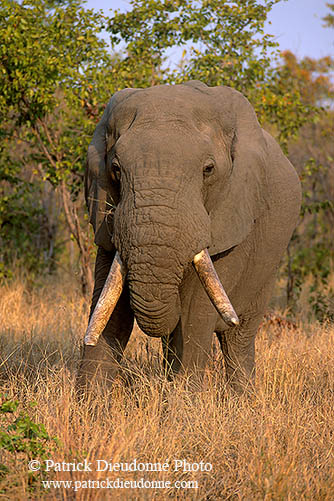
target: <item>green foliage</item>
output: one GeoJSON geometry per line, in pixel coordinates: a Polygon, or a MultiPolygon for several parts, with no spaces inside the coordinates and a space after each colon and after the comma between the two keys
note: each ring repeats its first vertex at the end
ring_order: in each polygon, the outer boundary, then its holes
{"type": "Polygon", "coordinates": [[[76,99],[85,97],[87,90],[84,85],[92,74],[95,65],[101,66],[99,49],[105,45],[97,36],[96,24],[101,27],[100,15],[80,8],[80,2],[74,2],[64,8],[56,7],[50,11],[48,3],[40,0],[25,0],[21,3],[9,0],[4,0],[1,5],[0,15],[1,51],[0,109],[6,117],[12,111],[16,122],[35,125],[37,120],[52,112],[57,105],[56,92],[60,86],[69,93],[68,98],[76,99]]]}
{"type": "MultiPolygon", "coordinates": [[[[0,406],[0,421],[1,425],[0,436],[0,450],[7,452],[6,456],[6,464],[0,463],[0,477],[5,476],[12,472],[15,467],[15,461],[21,461],[27,464],[31,459],[42,461],[50,457],[50,453],[58,446],[58,440],[54,437],[50,437],[46,430],[44,425],[33,421],[26,411],[22,411],[18,412],[21,406],[18,400],[7,399],[6,396],[1,395],[3,400],[0,406]]],[[[33,472],[29,472],[28,483],[32,488],[40,478],[43,477],[43,468],[41,471],[33,472]]],[[[31,402],[30,407],[36,406],[31,402]]]]}
{"type": "Polygon", "coordinates": [[[334,3],[326,3],[327,7],[330,9],[330,13],[326,15],[323,19],[325,22],[325,26],[330,27],[334,27],[334,3]]]}
{"type": "Polygon", "coordinates": [[[46,215],[44,210],[36,200],[39,194],[35,186],[31,184],[26,184],[22,182],[9,194],[1,197],[0,204],[0,238],[1,248],[0,279],[7,279],[12,277],[12,267],[14,265],[25,268],[28,273],[34,275],[51,267],[48,257],[47,235],[43,235],[43,230],[46,231],[45,224],[46,215]]]}
{"type": "Polygon", "coordinates": [[[321,185],[316,187],[316,175],[320,173],[326,174],[329,168],[320,164],[317,164],[315,158],[310,158],[304,167],[301,177],[301,180],[303,188],[303,201],[301,209],[301,216],[303,217],[306,213],[313,214],[323,214],[323,211],[330,210],[334,210],[334,200],[324,199],[321,200],[317,199],[322,193],[321,185]],[[313,181],[313,187],[308,185],[310,180],[313,181]],[[314,197],[316,192],[316,198],[314,197]],[[314,189],[317,187],[317,190],[314,189]]]}
{"type": "MultiPolygon", "coordinates": [[[[0,37],[2,41],[0,48],[0,114],[3,119],[0,128],[0,149],[12,152],[9,156],[0,155],[0,166],[5,199],[2,204],[2,242],[13,242],[8,252],[2,251],[3,270],[13,268],[18,255],[27,257],[25,267],[36,272],[48,252],[44,245],[36,246],[34,242],[39,227],[44,227],[40,183],[49,182],[56,189],[60,184],[68,205],[67,218],[70,229],[80,244],[80,252],[85,252],[86,248],[82,234],[87,232],[85,221],[81,227],[74,202],[81,191],[87,147],[98,118],[113,91],[110,70],[111,58],[101,37],[104,19],[101,14],[82,8],[80,2],[76,0],[67,3],[39,0],[25,0],[21,2],[5,0],[0,5],[0,37]],[[16,145],[18,141],[28,145],[24,152],[16,152],[16,145]],[[34,188],[29,181],[33,176],[34,188]]],[[[88,268],[87,258],[83,270],[88,268]]]]}
{"type": "Polygon", "coordinates": [[[264,33],[264,23],[271,8],[278,0],[261,2],[254,0],[239,0],[234,2],[182,0],[177,1],[163,0],[134,0],[130,2],[132,8],[129,12],[123,13],[116,11],[109,21],[108,26],[113,46],[123,48],[122,56],[114,68],[122,80],[122,86],[142,87],[164,83],[179,83],[193,79],[199,79],[212,86],[219,85],[227,85],[237,89],[248,97],[255,108],[261,122],[276,124],[278,137],[281,143],[285,148],[289,138],[296,136],[299,129],[309,117],[311,111],[308,105],[301,103],[300,94],[294,86],[286,86],[286,74],[274,67],[273,62],[278,62],[276,49],[278,45],[270,35],[264,33]],[[182,58],[178,66],[173,69],[169,63],[168,54],[183,50],[182,58]]]}
{"type": "Polygon", "coordinates": [[[290,243],[290,252],[288,266],[288,272],[290,291],[290,307],[296,304],[305,281],[311,274],[313,281],[309,293],[309,303],[315,317],[320,321],[330,320],[334,322],[334,292],[329,286],[328,280],[333,269],[334,252],[332,228],[328,220],[329,211],[334,214],[334,201],[325,198],[319,176],[327,173],[328,167],[317,163],[314,158],[310,158],[306,164],[300,176],[303,190],[303,200],[301,210],[301,222],[290,243]]]}
{"type": "MultiPolygon", "coordinates": [[[[49,3],[42,0],[25,0],[21,3],[9,0],[5,0],[0,7],[0,36],[2,40],[0,56],[0,114],[6,118],[5,124],[7,132],[25,125],[26,129],[20,131],[22,138],[36,147],[35,162],[41,162],[47,179],[55,185],[72,173],[82,175],[83,161],[89,138],[94,127],[94,121],[86,107],[94,108],[105,102],[110,95],[106,74],[110,59],[106,50],[106,45],[99,35],[103,27],[103,17],[90,10],[83,9],[78,1],[51,9],[49,3]]],[[[100,113],[97,108],[94,118],[100,113]]]]}
{"type": "MultiPolygon", "coordinates": [[[[49,457],[45,444],[51,440],[45,429],[44,425],[34,423],[26,413],[21,412],[17,418],[9,425],[7,427],[6,431],[0,431],[0,447],[12,453],[19,452],[25,453],[29,459],[38,457],[42,459],[49,457]]],[[[0,406],[0,414],[14,413],[17,409],[19,405],[19,401],[6,401],[0,406]]]]}
{"type": "Polygon", "coordinates": [[[32,183],[23,178],[20,163],[12,157],[9,151],[14,144],[3,142],[0,146],[0,281],[12,278],[13,272],[15,267],[23,268],[32,277],[38,275],[42,272],[49,271],[53,268],[54,264],[53,260],[56,249],[53,244],[48,222],[48,215],[41,202],[41,196],[42,188],[40,183],[32,183]]]}
{"type": "Polygon", "coordinates": [[[334,290],[330,288],[325,294],[317,287],[317,283],[310,288],[309,303],[316,319],[321,322],[334,322],[334,290]]]}
{"type": "Polygon", "coordinates": [[[289,77],[283,69],[279,68],[272,72],[271,79],[267,86],[262,88],[259,100],[255,102],[254,106],[260,121],[265,125],[275,126],[273,131],[286,155],[288,152],[288,144],[290,140],[296,138],[302,126],[309,121],[314,119],[315,108],[307,104],[302,102],[299,90],[293,84],[289,84],[289,77]]]}
{"type": "Polygon", "coordinates": [[[334,295],[329,286],[330,275],[333,271],[334,255],[334,247],[332,230],[334,219],[334,189],[333,166],[334,150],[332,136],[334,121],[333,106],[334,90],[332,76],[334,60],[329,56],[318,59],[304,58],[300,61],[291,51],[282,52],[282,64],[278,74],[288,91],[299,92],[301,105],[309,109],[309,119],[299,130],[297,140],[288,142],[289,157],[299,173],[302,185],[303,197],[300,223],[290,244],[288,263],[286,270],[288,278],[288,296],[290,308],[295,306],[305,282],[312,283],[309,293],[309,302],[314,316],[320,320],[333,319],[334,305],[330,297],[334,295]]]}
{"type": "MultiPolygon", "coordinates": [[[[47,214],[43,205],[41,186],[47,181],[62,197],[65,217],[71,234],[80,249],[82,273],[89,269],[90,244],[87,239],[87,223],[82,216],[83,203],[80,199],[87,147],[97,122],[109,97],[116,91],[128,87],[145,87],[162,83],[173,84],[198,78],[209,85],[228,85],[244,93],[254,106],[262,124],[271,128],[286,151],[291,138],[295,138],[305,123],[319,121],[319,96],[322,101],[328,90],[327,80],[315,80],[312,89],[304,73],[317,74],[332,63],[325,58],[316,68],[310,59],[299,64],[296,58],[286,56],[282,63],[278,63],[277,43],[263,29],[269,11],[279,0],[237,0],[233,2],[214,0],[130,0],[128,12],[115,11],[109,18],[83,7],[80,0],[3,0],[0,6],[0,97],[0,175],[2,200],[0,204],[0,239],[2,244],[0,274],[9,276],[15,262],[22,257],[28,269],[36,274],[44,266],[50,247],[48,237],[39,239],[40,228],[51,227],[44,223],[47,214]],[[112,54],[101,36],[105,28],[110,35],[112,54]],[[170,57],[180,53],[178,64],[171,63],[170,57]],[[17,147],[19,141],[28,146],[22,149],[17,147]]],[[[304,213],[320,214],[329,209],[325,198],[316,201],[308,195],[310,177],[305,186],[304,213]]]]}
{"type": "Polygon", "coordinates": [[[180,0],[176,1],[164,0],[134,0],[130,2],[132,8],[129,12],[123,13],[116,11],[109,21],[108,29],[111,34],[111,40],[114,45],[125,43],[125,57],[121,62],[122,69],[139,67],[139,75],[149,80],[141,82],[145,85],[163,82],[177,82],[194,78],[201,79],[209,85],[229,85],[247,92],[256,79],[263,79],[270,62],[267,51],[277,45],[270,36],[263,34],[263,26],[267,15],[275,1],[267,1],[261,3],[255,0],[239,0],[235,2],[180,0]],[[183,57],[187,56],[182,65],[173,71],[168,66],[163,67],[167,57],[167,51],[179,47],[185,51],[183,57]]]}

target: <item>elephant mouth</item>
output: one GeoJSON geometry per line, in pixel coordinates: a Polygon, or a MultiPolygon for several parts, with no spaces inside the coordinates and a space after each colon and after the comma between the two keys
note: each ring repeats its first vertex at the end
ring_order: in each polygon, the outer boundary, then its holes
{"type": "Polygon", "coordinates": [[[150,301],[149,302],[143,301],[142,297],[138,296],[131,291],[131,284],[130,286],[130,303],[135,315],[138,325],[144,333],[152,337],[160,337],[165,336],[174,330],[179,320],[181,311],[180,298],[177,290],[166,291],[166,295],[168,295],[168,301],[156,301],[158,302],[150,301]]]}
{"type": "MultiPolygon", "coordinates": [[[[106,281],[97,304],[92,315],[85,335],[84,344],[95,347],[115,307],[122,292],[127,274],[127,269],[117,251],[106,281]]],[[[223,287],[217,274],[207,249],[204,249],[193,257],[193,264],[203,286],[216,310],[227,324],[231,326],[236,326],[240,323],[238,317],[223,287]]],[[[157,337],[170,333],[175,327],[179,318],[177,313],[168,317],[168,314],[161,317],[160,312],[156,312],[153,316],[136,316],[140,327],[148,334],[157,337]],[[160,318],[167,319],[160,322],[160,318]]],[[[180,311],[179,304],[175,311],[180,311]]]]}
{"type": "Polygon", "coordinates": [[[149,257],[150,266],[139,258],[130,254],[130,258],[127,262],[128,271],[126,281],[129,292],[130,305],[136,319],[138,325],[145,334],[151,337],[161,337],[169,335],[175,328],[179,320],[181,313],[181,303],[179,291],[183,273],[184,267],[179,266],[175,255],[171,252],[161,258],[161,256],[152,256],[155,249],[149,249],[144,249],[149,257]]]}

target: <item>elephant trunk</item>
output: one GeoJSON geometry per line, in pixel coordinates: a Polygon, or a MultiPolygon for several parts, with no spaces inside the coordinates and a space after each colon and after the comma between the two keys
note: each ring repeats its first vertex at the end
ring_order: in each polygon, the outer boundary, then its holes
{"type": "MultiPolygon", "coordinates": [[[[159,337],[170,334],[178,323],[181,311],[179,288],[183,278],[185,269],[193,262],[196,270],[213,304],[225,321],[231,325],[238,325],[238,319],[216,274],[209,255],[206,249],[210,243],[208,217],[204,208],[198,206],[190,200],[187,205],[175,193],[171,201],[170,190],[161,187],[157,190],[150,188],[149,193],[135,192],[135,196],[125,198],[118,206],[115,213],[114,242],[117,252],[106,283],[86,333],[85,343],[95,345],[115,306],[122,289],[126,275],[129,287],[131,306],[141,329],[150,336],[159,337]],[[155,200],[149,200],[152,193],[160,200],[158,205],[155,200]]],[[[164,186],[169,185],[160,180],[164,186]]]]}
{"type": "MultiPolygon", "coordinates": [[[[194,228],[193,215],[190,211],[181,211],[178,206],[174,207],[165,194],[164,203],[153,206],[147,203],[147,197],[142,197],[144,204],[140,206],[138,193],[134,204],[128,199],[124,205],[118,207],[115,215],[114,242],[128,270],[127,280],[129,286],[131,306],[134,312],[138,324],[145,333],[154,337],[159,337],[170,334],[174,329],[179,321],[181,310],[179,288],[183,278],[185,268],[191,264],[194,254],[208,244],[208,236],[206,231],[200,227],[194,228]],[[183,220],[188,217],[188,222],[183,220]]],[[[159,193],[161,199],[163,191],[159,193]]]]}
{"type": "MultiPolygon", "coordinates": [[[[151,264],[139,262],[136,266],[131,266],[128,275],[128,280],[130,295],[130,303],[135,315],[138,325],[147,335],[155,337],[160,337],[168,334],[174,330],[180,318],[181,308],[179,294],[179,285],[181,280],[178,277],[175,264],[173,271],[151,264]],[[169,276],[165,283],[160,282],[158,277],[168,273],[169,276]]],[[[154,253],[149,255],[154,259],[154,253]]],[[[182,275],[182,269],[178,270],[182,275]]]]}

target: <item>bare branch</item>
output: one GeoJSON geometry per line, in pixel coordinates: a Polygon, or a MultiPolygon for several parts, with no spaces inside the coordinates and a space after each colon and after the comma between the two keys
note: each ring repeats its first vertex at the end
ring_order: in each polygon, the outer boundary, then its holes
{"type": "Polygon", "coordinates": [[[57,162],[53,157],[44,143],[39,132],[38,127],[33,127],[32,129],[44,153],[53,167],[56,168],[57,166],[57,162]]]}

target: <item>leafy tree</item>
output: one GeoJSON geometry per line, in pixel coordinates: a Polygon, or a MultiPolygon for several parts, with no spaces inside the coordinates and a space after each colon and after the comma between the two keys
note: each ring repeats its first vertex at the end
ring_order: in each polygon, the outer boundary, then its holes
{"type": "Polygon", "coordinates": [[[282,79],[288,87],[294,86],[299,92],[302,102],[309,106],[312,111],[309,122],[300,129],[298,139],[289,142],[289,156],[292,162],[300,173],[303,190],[303,201],[301,217],[301,222],[289,247],[287,294],[291,305],[298,297],[305,278],[312,274],[314,278],[313,288],[310,295],[313,310],[318,318],[322,319],[334,315],[330,310],[332,308],[325,297],[321,298],[320,288],[328,290],[328,297],[332,294],[328,285],[328,279],[331,272],[334,255],[332,232],[334,221],[334,175],[333,166],[334,150],[332,138],[332,134],[334,123],[333,102],[334,98],[334,88],[331,76],[334,66],[334,59],[330,57],[324,57],[318,60],[306,58],[299,61],[290,51],[283,53],[282,79]]]}
{"type": "Polygon", "coordinates": [[[300,240],[293,258],[288,258],[288,296],[291,297],[293,287],[292,276],[299,290],[304,275],[319,269],[325,255],[328,275],[332,246],[324,245],[328,241],[333,196],[328,179],[331,158],[328,135],[323,127],[325,123],[330,131],[331,121],[322,108],[332,101],[333,93],[330,72],[333,68],[333,61],[329,56],[316,61],[308,57],[299,62],[291,52],[284,53],[280,62],[275,51],[276,45],[271,37],[263,32],[264,22],[275,1],[259,2],[252,0],[230,2],[182,0],[177,1],[161,0],[132,0],[130,12],[123,13],[116,11],[109,21],[108,28],[113,46],[123,48],[123,56],[119,59],[116,72],[126,78],[124,86],[142,86],[164,83],[178,83],[190,79],[200,79],[210,85],[229,85],[244,93],[252,102],[263,125],[276,135],[286,153],[292,147],[291,158],[301,145],[297,138],[301,131],[312,138],[304,138],[306,146],[303,160],[297,162],[304,187],[303,215],[312,213],[312,218],[304,216],[302,229],[295,236],[294,245],[300,240]],[[183,56],[178,66],[172,68],[167,55],[183,50],[183,56]],[[317,227],[315,221],[322,226],[326,238],[314,240],[312,236],[317,227]],[[326,147],[320,156],[321,145],[326,147]],[[314,151],[317,140],[319,147],[314,151]]]}
{"type": "Polygon", "coordinates": [[[325,22],[325,26],[330,27],[334,27],[334,3],[326,3],[327,7],[330,9],[330,13],[326,15],[323,19],[325,22]]]}
{"type": "MultiPolygon", "coordinates": [[[[103,27],[103,16],[84,9],[77,0],[61,6],[56,3],[42,0],[25,0],[21,2],[3,0],[0,9],[0,37],[2,41],[0,52],[0,114],[3,119],[0,134],[3,143],[6,137],[13,149],[18,138],[31,146],[31,166],[40,176],[43,181],[47,181],[61,193],[67,224],[78,245],[81,259],[81,273],[83,289],[91,288],[93,280],[90,265],[90,243],[87,237],[87,225],[82,226],[82,217],[83,203],[79,196],[83,175],[85,152],[103,103],[109,99],[111,86],[108,71],[110,60],[105,43],[99,35],[103,27]]],[[[36,214],[31,211],[27,218],[34,218],[36,214]]],[[[5,158],[1,157],[1,165],[5,166],[5,158]]],[[[22,172],[17,176],[22,179],[22,172]]]]}
{"type": "Polygon", "coordinates": [[[56,262],[55,261],[59,248],[56,240],[58,225],[58,211],[55,203],[54,190],[45,183],[31,174],[30,155],[30,146],[18,139],[14,131],[12,139],[7,136],[0,142],[0,252],[1,259],[0,264],[0,279],[6,279],[11,277],[14,266],[26,271],[29,278],[35,279],[39,274],[54,271],[56,262]]]}
{"type": "Polygon", "coordinates": [[[116,11],[109,21],[108,26],[113,47],[123,47],[123,56],[114,68],[115,72],[123,79],[124,86],[144,86],[162,83],[178,83],[191,79],[199,79],[210,85],[227,85],[235,88],[247,96],[253,104],[262,123],[276,123],[278,137],[282,145],[286,145],[288,138],[296,135],[298,130],[307,119],[309,114],[309,108],[300,101],[299,92],[293,87],[290,92],[281,83],[273,64],[277,59],[276,44],[271,36],[264,33],[264,25],[269,11],[278,0],[266,0],[262,2],[255,0],[238,0],[232,3],[219,0],[175,0],[132,0],[130,4],[132,8],[129,12],[123,13],[116,11]],[[175,69],[169,64],[168,55],[183,48],[183,58],[175,69]]]}
{"type": "MultiPolygon", "coordinates": [[[[10,216],[12,233],[21,237],[14,242],[24,256],[34,236],[35,228],[48,213],[36,201],[39,195],[39,182],[48,183],[59,194],[68,227],[79,248],[83,290],[91,289],[93,280],[90,265],[91,241],[88,235],[82,192],[83,172],[87,147],[95,126],[109,97],[116,91],[126,87],[144,87],[164,83],[173,84],[196,78],[210,85],[229,85],[243,92],[253,104],[263,125],[272,129],[284,148],[306,121],[314,117],[315,102],[305,99],[301,85],[297,84],[288,63],[278,68],[276,45],[271,36],[264,33],[264,23],[268,13],[277,0],[236,0],[232,2],[217,0],[130,0],[130,11],[123,13],[116,11],[107,19],[101,14],[83,8],[79,0],[25,0],[21,1],[3,0],[0,7],[0,36],[3,42],[0,48],[0,113],[2,120],[0,127],[0,173],[5,187],[1,193],[8,199],[1,213],[10,216]],[[112,55],[101,35],[104,28],[110,33],[112,55]],[[170,54],[183,53],[177,65],[171,63],[170,54]],[[28,146],[23,155],[17,151],[18,139],[28,146]],[[17,218],[11,216],[15,211],[17,218]]],[[[0,237],[4,239],[5,225],[0,230],[0,237]]],[[[33,246],[29,251],[32,255],[37,248],[33,246]]],[[[44,243],[39,250],[45,253],[44,243]]],[[[11,257],[8,253],[5,258],[9,262],[11,257]]]]}
{"type": "MultiPolygon", "coordinates": [[[[246,0],[233,2],[181,0],[172,1],[168,0],[132,0],[130,4],[132,8],[129,12],[123,13],[116,11],[109,21],[108,29],[111,35],[111,40],[114,45],[125,43],[125,56],[120,63],[120,68],[127,69],[129,65],[135,68],[140,67],[145,77],[143,84],[147,85],[147,74],[151,76],[151,84],[162,82],[173,82],[196,78],[204,80],[208,85],[226,85],[237,86],[241,91],[248,92],[249,86],[253,86],[255,81],[263,79],[270,64],[268,50],[277,46],[270,35],[263,35],[263,26],[268,12],[278,0],[266,0],[264,4],[254,0],[246,0]],[[167,60],[167,51],[174,50],[177,46],[184,49],[183,57],[188,56],[181,66],[173,71],[165,64],[167,60]],[[260,35],[259,39],[254,37],[260,35]]],[[[133,74],[137,76],[138,72],[134,70],[133,74]]]]}
{"type": "MultiPolygon", "coordinates": [[[[32,419],[26,410],[21,410],[22,406],[19,401],[15,400],[9,399],[4,395],[0,395],[1,399],[0,410],[0,449],[2,457],[5,459],[5,464],[0,462],[0,481],[5,477],[4,487],[0,491],[5,497],[10,489],[10,485],[7,479],[17,466],[18,461],[24,463],[26,467],[29,460],[34,459],[38,462],[43,462],[50,457],[50,453],[55,450],[59,443],[57,437],[50,437],[43,424],[37,423],[32,419]]],[[[27,483],[27,488],[35,494],[38,488],[38,484],[41,479],[45,478],[45,474],[43,466],[41,470],[28,472],[23,481],[27,483]]],[[[33,408],[36,404],[32,402],[28,404],[28,408],[33,408]]]]}

